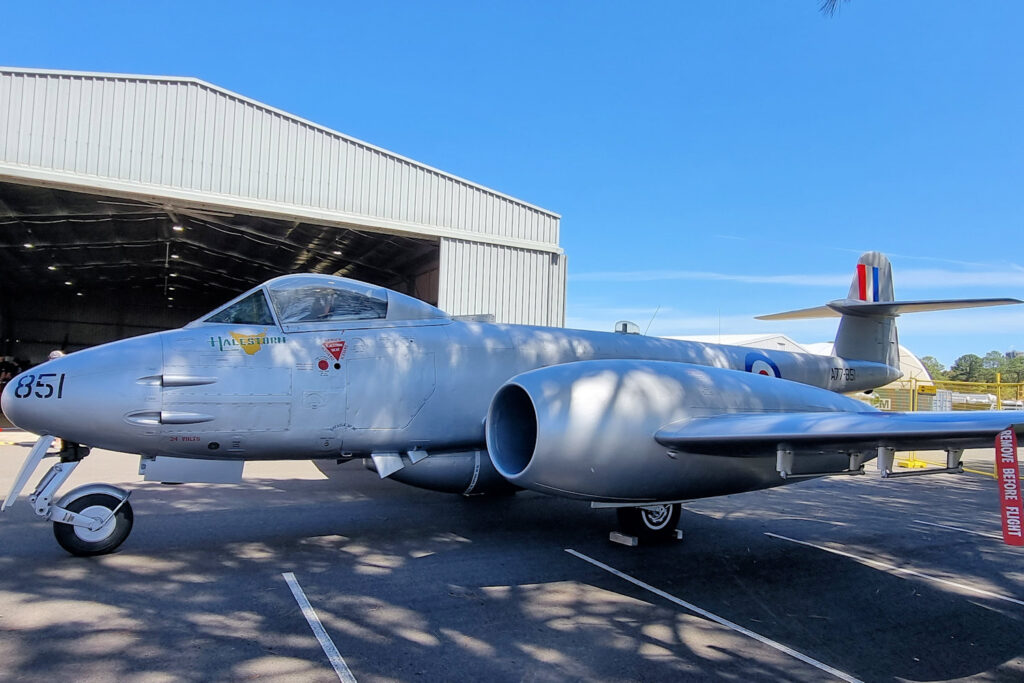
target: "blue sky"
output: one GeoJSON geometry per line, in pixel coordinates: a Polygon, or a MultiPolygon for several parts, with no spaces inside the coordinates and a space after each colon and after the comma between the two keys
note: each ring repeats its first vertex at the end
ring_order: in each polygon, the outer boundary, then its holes
{"type": "MultiPolygon", "coordinates": [[[[654,335],[783,332],[804,343],[832,338],[835,321],[769,323],[752,320],[755,314],[813,306],[845,295],[858,253],[876,249],[891,255],[898,299],[1024,295],[1024,133],[1023,3],[850,0],[833,19],[818,13],[816,0],[708,2],[612,2],[138,3],[19,3],[6,6],[0,65],[197,77],[562,214],[561,243],[569,257],[568,325],[608,330],[617,319],[634,319],[654,335]]],[[[920,355],[934,355],[948,365],[960,354],[1024,348],[1024,307],[913,315],[901,319],[901,341],[920,355]]]]}

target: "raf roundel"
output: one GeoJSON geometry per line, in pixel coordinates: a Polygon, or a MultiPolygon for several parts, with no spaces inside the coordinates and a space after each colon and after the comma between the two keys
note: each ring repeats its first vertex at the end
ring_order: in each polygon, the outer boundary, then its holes
{"type": "Polygon", "coordinates": [[[778,366],[764,354],[760,353],[751,353],[746,356],[745,363],[745,368],[747,372],[777,378],[782,376],[778,366]]]}

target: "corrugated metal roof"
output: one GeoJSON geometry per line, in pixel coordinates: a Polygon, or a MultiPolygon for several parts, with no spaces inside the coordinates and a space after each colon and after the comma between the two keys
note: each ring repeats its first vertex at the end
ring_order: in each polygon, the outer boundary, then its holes
{"type": "Polygon", "coordinates": [[[326,224],[349,225],[414,236],[446,237],[558,253],[559,215],[194,78],[127,75],[1,67],[0,72],[0,177],[81,190],[90,188],[150,201],[164,199],[273,217],[293,216],[326,224]]]}

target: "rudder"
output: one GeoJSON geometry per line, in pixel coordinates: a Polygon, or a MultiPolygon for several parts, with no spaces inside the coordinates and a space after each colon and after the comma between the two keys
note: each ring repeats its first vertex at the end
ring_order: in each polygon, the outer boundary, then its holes
{"type": "Polygon", "coordinates": [[[894,301],[894,294],[891,265],[885,254],[873,251],[862,254],[858,260],[848,296],[849,300],[868,302],[889,302],[894,301]]]}

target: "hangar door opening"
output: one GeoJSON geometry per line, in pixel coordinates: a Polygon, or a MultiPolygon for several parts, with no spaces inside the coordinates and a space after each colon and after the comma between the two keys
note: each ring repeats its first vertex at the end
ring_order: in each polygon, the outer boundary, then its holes
{"type": "Polygon", "coordinates": [[[152,203],[103,194],[93,194],[27,184],[0,182],[0,354],[35,365],[55,349],[67,352],[113,340],[181,326],[257,284],[278,275],[303,272],[334,274],[387,287],[438,305],[439,242],[371,231],[356,226],[342,227],[255,216],[185,204],[152,203]]]}

